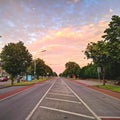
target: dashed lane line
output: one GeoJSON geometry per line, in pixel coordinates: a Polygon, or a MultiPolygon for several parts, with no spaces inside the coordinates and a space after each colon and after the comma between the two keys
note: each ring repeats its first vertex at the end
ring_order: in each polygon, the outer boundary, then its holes
{"type": "Polygon", "coordinates": [[[59,95],[64,96],[75,97],[74,95],[63,94],[59,93],[54,93],[51,92],[47,94],[59,95]]]}
{"type": "Polygon", "coordinates": [[[67,102],[79,104],[81,104],[81,102],[73,101],[63,99],[59,99],[55,98],[45,97],[45,99],[53,100],[56,101],[67,102]]]}
{"type": "Polygon", "coordinates": [[[46,109],[59,112],[65,113],[78,116],[81,117],[83,117],[91,119],[96,119],[92,116],[90,116],[77,113],[72,112],[59,109],[53,108],[42,106],[39,107],[45,109],[46,109]]]}
{"type": "Polygon", "coordinates": [[[101,118],[99,118],[95,112],[82,100],[70,87],[63,81],[64,83],[69,89],[79,100],[80,101],[84,104],[84,105],[93,115],[97,120],[101,120],[101,118]]]}
{"type": "Polygon", "coordinates": [[[55,91],[53,92],[60,93],[58,92],[63,93],[70,94],[71,92],[62,91],[58,90],[52,90],[49,92],[55,91]]]}

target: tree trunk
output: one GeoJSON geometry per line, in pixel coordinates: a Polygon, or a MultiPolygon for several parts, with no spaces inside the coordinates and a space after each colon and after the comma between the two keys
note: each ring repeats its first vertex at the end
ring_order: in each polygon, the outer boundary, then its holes
{"type": "Polygon", "coordinates": [[[102,67],[102,72],[103,84],[104,86],[106,84],[105,77],[105,67],[102,67]]]}
{"type": "Polygon", "coordinates": [[[15,85],[14,84],[14,79],[12,77],[11,82],[11,86],[15,85]]]}

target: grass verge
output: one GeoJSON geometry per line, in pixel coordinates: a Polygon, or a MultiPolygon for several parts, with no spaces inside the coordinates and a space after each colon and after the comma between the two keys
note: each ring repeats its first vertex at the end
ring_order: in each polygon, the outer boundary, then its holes
{"type": "MultiPolygon", "coordinates": [[[[14,83],[13,87],[14,86],[26,86],[31,85],[42,82],[48,80],[48,78],[41,78],[39,79],[35,79],[31,81],[22,81],[19,83],[14,83]]],[[[6,87],[10,87],[11,85],[12,84],[7,84],[6,87]]]]}
{"type": "Polygon", "coordinates": [[[104,89],[111,90],[111,91],[120,93],[120,86],[108,85],[102,86],[104,85],[97,85],[96,87],[104,89]]]}

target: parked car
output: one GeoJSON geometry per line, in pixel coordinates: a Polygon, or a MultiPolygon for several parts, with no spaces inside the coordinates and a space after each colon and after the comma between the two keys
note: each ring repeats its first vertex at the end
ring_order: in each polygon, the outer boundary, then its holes
{"type": "Polygon", "coordinates": [[[8,81],[9,79],[7,76],[6,77],[2,77],[0,78],[0,82],[8,81]]]}

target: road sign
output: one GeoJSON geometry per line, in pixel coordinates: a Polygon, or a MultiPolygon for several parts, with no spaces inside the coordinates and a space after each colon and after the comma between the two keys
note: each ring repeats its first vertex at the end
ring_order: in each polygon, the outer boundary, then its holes
{"type": "Polygon", "coordinates": [[[97,67],[97,72],[100,73],[101,73],[101,67],[97,67]]]}

